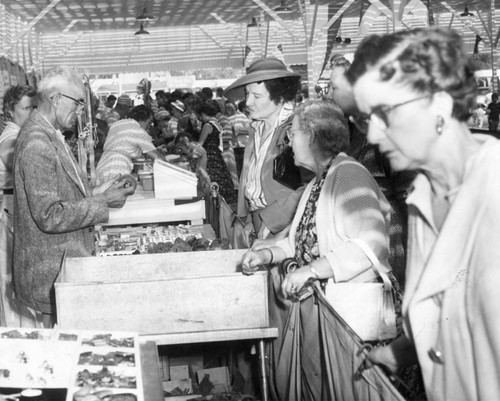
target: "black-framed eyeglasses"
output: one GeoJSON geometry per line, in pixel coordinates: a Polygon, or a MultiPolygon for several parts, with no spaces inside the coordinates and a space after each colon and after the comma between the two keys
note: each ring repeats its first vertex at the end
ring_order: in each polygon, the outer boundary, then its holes
{"type": "Polygon", "coordinates": [[[68,95],[61,93],[59,93],[60,95],[73,101],[77,106],[78,107],[83,108],[85,106],[85,102],[83,100],[79,100],[72,97],[68,95]]]}
{"type": "Polygon", "coordinates": [[[377,106],[373,108],[370,114],[366,114],[362,113],[355,116],[351,116],[350,119],[361,132],[366,133],[368,132],[369,124],[372,123],[377,126],[377,128],[384,130],[388,128],[390,124],[389,123],[388,113],[395,109],[414,102],[424,99],[429,98],[433,96],[432,94],[425,95],[410,99],[406,101],[398,103],[394,105],[383,105],[377,106]]]}

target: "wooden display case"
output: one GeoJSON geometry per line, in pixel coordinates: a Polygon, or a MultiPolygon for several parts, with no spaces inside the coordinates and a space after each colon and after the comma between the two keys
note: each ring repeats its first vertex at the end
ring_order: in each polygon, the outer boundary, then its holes
{"type": "Polygon", "coordinates": [[[203,332],[209,331],[264,328],[269,326],[268,309],[267,272],[259,272],[251,276],[242,275],[239,265],[245,250],[214,251],[161,254],[118,256],[103,258],[69,258],[65,260],[55,287],[58,323],[61,328],[79,329],[136,331],[143,335],[203,332]]]}

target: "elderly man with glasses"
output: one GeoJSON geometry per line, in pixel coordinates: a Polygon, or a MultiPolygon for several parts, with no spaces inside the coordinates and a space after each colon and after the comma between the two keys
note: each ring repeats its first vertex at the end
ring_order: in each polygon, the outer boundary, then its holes
{"type": "Polygon", "coordinates": [[[54,289],[53,284],[59,272],[63,257],[89,256],[95,253],[93,226],[108,221],[109,209],[123,207],[128,195],[133,194],[134,186],[128,186],[117,177],[94,188],[90,187],[86,172],[81,169],[65,141],[62,132],[73,127],[84,106],[85,89],[81,78],[72,68],[62,66],[50,70],[39,83],[38,90],[39,101],[38,107],[23,126],[19,134],[15,152],[14,173],[14,250],[13,273],[16,297],[34,313],[39,324],[49,328],[54,323],[55,311],[54,289]]]}

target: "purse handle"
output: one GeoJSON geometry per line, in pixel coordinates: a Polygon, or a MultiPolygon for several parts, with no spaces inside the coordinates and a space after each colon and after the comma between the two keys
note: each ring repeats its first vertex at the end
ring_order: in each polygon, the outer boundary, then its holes
{"type": "Polygon", "coordinates": [[[373,269],[379,276],[382,279],[385,290],[391,290],[393,286],[387,274],[383,270],[381,266],[380,262],[377,256],[367,244],[364,240],[357,238],[353,239],[347,238],[347,240],[354,243],[361,248],[370,261],[373,269]]]}
{"type": "MultiPolygon", "coordinates": [[[[382,268],[379,260],[376,255],[364,240],[357,238],[354,239],[345,237],[344,228],[342,224],[338,224],[340,222],[337,222],[337,229],[343,234],[344,239],[348,241],[353,242],[362,250],[370,261],[373,269],[378,275],[382,279],[384,290],[392,290],[393,286],[389,278],[382,268]]],[[[358,165],[362,167],[366,170],[366,168],[359,163],[353,160],[345,160],[338,164],[335,168],[337,168],[342,165],[349,164],[353,164],[358,165]]]]}

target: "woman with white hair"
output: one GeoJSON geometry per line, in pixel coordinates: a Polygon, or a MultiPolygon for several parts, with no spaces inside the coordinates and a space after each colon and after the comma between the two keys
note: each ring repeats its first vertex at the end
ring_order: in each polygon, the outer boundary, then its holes
{"type": "MultiPolygon", "coordinates": [[[[273,245],[248,251],[241,260],[244,274],[252,274],[262,266],[283,261],[287,258],[294,258],[298,268],[287,273],[279,283],[281,292],[280,304],[287,308],[288,316],[280,330],[280,337],[290,343],[297,326],[301,327],[300,346],[295,349],[284,345],[275,356],[277,369],[276,382],[281,399],[292,400],[320,400],[333,399],[326,383],[321,385],[323,361],[319,345],[321,336],[318,324],[319,309],[315,298],[310,296],[310,281],[317,281],[334,293],[338,282],[363,283],[376,282],[379,276],[372,266],[376,262],[397,289],[397,284],[388,261],[388,230],[390,206],[374,179],[365,167],[344,153],[349,141],[347,122],[341,110],[332,101],[307,100],[297,106],[292,124],[287,134],[293,148],[295,164],[306,168],[315,173],[315,177],[306,187],[298,205],[288,236],[273,245]],[[296,368],[288,363],[297,352],[301,366],[296,368]],[[292,384],[294,377],[293,371],[300,371],[300,383],[292,384]]],[[[393,335],[397,336],[395,325],[393,335]]]]}

